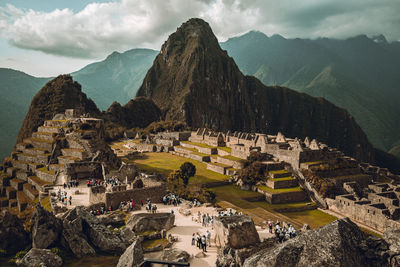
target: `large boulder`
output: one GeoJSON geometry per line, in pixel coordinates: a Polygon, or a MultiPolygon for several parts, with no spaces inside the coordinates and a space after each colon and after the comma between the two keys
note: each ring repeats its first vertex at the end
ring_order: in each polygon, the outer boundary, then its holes
{"type": "Polygon", "coordinates": [[[32,248],[22,259],[19,263],[18,261],[18,266],[29,267],[35,266],[46,267],[58,267],[62,266],[63,260],[62,262],[62,258],[55,254],[50,251],[52,250],[46,249],[42,249],[32,248]]]}
{"type": "Polygon", "coordinates": [[[163,250],[161,257],[161,260],[165,261],[176,262],[185,263],[183,262],[188,262],[190,258],[190,254],[185,251],[175,248],[171,248],[173,249],[167,249],[163,250]]]}
{"type": "Polygon", "coordinates": [[[138,233],[148,231],[160,231],[163,229],[169,230],[173,227],[175,219],[175,215],[170,213],[139,213],[137,214],[133,214],[129,219],[126,224],[127,227],[138,233]]]}
{"type": "Polygon", "coordinates": [[[308,231],[297,237],[275,247],[265,249],[253,255],[246,259],[243,266],[248,267],[257,266],[261,267],[266,266],[328,266],[382,266],[384,258],[376,258],[376,255],[367,255],[368,248],[365,236],[357,226],[347,218],[345,219],[337,220],[323,227],[313,230],[308,231]]]}
{"type": "Polygon", "coordinates": [[[53,245],[59,240],[62,229],[62,222],[51,213],[46,210],[39,204],[35,206],[35,210],[32,219],[31,234],[32,232],[32,248],[39,248],[44,249],[48,248],[53,245]]]}
{"type": "Polygon", "coordinates": [[[110,225],[116,228],[118,228],[124,225],[125,223],[125,214],[123,214],[117,211],[113,211],[115,212],[108,213],[104,215],[101,215],[97,217],[101,223],[107,226],[108,225],[110,225]]]}
{"type": "Polygon", "coordinates": [[[113,232],[100,222],[100,220],[90,213],[83,207],[77,207],[76,210],[77,217],[81,218],[82,224],[82,228],[83,232],[86,236],[89,242],[93,245],[99,250],[103,252],[115,254],[122,254],[125,250],[130,244],[126,243],[124,238],[122,238],[119,231],[113,232]]]}
{"type": "Polygon", "coordinates": [[[259,236],[256,230],[253,220],[249,216],[245,215],[238,216],[225,216],[217,217],[214,222],[215,234],[215,241],[217,246],[222,247],[226,246],[237,249],[250,246],[256,244],[260,242],[259,236]]]}
{"type": "Polygon", "coordinates": [[[389,266],[400,266],[400,229],[390,228],[388,228],[384,233],[382,237],[387,243],[389,247],[390,251],[388,251],[389,256],[388,260],[389,266]]]}
{"type": "Polygon", "coordinates": [[[5,210],[0,213],[0,249],[5,250],[8,254],[13,254],[23,249],[28,245],[29,241],[29,237],[20,221],[16,215],[11,214],[8,210],[5,210]]]}
{"type": "Polygon", "coordinates": [[[135,267],[140,265],[143,261],[144,260],[142,247],[141,242],[141,238],[137,238],[125,251],[121,256],[118,262],[117,267],[135,267]]]}
{"type": "Polygon", "coordinates": [[[94,249],[88,242],[86,237],[83,232],[82,223],[82,219],[77,216],[76,208],[68,212],[63,218],[63,225],[62,236],[65,244],[64,246],[70,249],[77,258],[81,258],[85,256],[92,256],[96,254],[94,249]]]}

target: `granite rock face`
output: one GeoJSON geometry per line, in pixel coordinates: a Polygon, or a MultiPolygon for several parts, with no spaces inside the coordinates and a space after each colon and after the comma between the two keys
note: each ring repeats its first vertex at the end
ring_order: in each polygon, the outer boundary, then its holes
{"type": "Polygon", "coordinates": [[[29,237],[20,221],[17,216],[12,214],[7,210],[0,212],[0,249],[4,250],[8,253],[14,253],[19,251],[25,248],[25,247],[29,242],[29,237]]]}
{"type": "Polygon", "coordinates": [[[148,231],[160,231],[163,229],[169,230],[173,227],[175,220],[175,215],[170,213],[138,213],[140,214],[135,214],[130,217],[126,224],[128,228],[132,229],[133,231],[138,233],[148,231]]]}
{"type": "Polygon", "coordinates": [[[35,248],[45,249],[53,245],[59,240],[62,229],[62,225],[61,220],[57,219],[53,214],[47,211],[40,205],[36,205],[32,220],[31,232],[32,236],[32,247],[35,248]]]}
{"type": "Polygon", "coordinates": [[[386,266],[384,253],[380,257],[376,255],[368,255],[369,247],[371,244],[357,226],[347,218],[335,221],[327,225],[317,229],[309,231],[295,238],[274,247],[265,249],[257,253],[246,259],[243,266],[247,267],[258,266],[331,266],[386,266]]]}
{"type": "Polygon", "coordinates": [[[142,247],[140,238],[138,238],[129,246],[121,256],[118,262],[118,263],[117,267],[135,267],[140,265],[143,261],[144,260],[142,247]]]}
{"type": "Polygon", "coordinates": [[[226,246],[237,249],[247,247],[256,244],[260,242],[259,236],[255,228],[254,222],[249,216],[245,215],[238,216],[227,216],[217,217],[214,222],[215,232],[215,241],[217,246],[222,247],[226,246]]]}
{"type": "Polygon", "coordinates": [[[18,264],[18,266],[27,267],[37,266],[44,267],[61,267],[63,262],[61,257],[53,253],[48,249],[42,249],[32,248],[22,259],[18,264]]]}
{"type": "Polygon", "coordinates": [[[161,257],[161,260],[168,261],[179,262],[183,263],[184,262],[188,262],[190,258],[190,255],[186,251],[175,248],[171,248],[173,249],[167,249],[163,250],[161,257]]]}

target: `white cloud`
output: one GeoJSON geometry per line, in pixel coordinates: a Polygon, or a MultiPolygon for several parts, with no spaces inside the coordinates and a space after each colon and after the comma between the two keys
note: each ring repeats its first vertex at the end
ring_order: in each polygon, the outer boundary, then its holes
{"type": "Polygon", "coordinates": [[[182,23],[192,17],[200,17],[209,22],[214,32],[220,40],[252,30],[260,30],[269,35],[277,33],[289,37],[346,37],[363,33],[369,34],[384,33],[389,40],[400,40],[400,22],[398,18],[400,7],[397,0],[339,0],[335,1],[317,0],[294,1],[288,0],[186,0],[122,0],[121,2],[93,3],[78,12],[74,12],[70,9],[55,10],[48,12],[18,9],[11,5],[0,7],[0,36],[5,36],[13,46],[25,49],[41,51],[49,54],[80,58],[100,58],[115,50],[121,51],[137,47],[146,47],[159,49],[163,41],[182,23]]]}

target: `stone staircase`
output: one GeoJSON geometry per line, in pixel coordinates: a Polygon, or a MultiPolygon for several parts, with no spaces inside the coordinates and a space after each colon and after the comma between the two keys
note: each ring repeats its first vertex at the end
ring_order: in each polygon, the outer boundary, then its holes
{"type": "Polygon", "coordinates": [[[48,120],[33,133],[31,137],[24,139],[22,143],[16,144],[15,149],[8,161],[7,166],[1,167],[0,176],[0,208],[7,208],[17,207],[20,212],[26,209],[28,205],[33,203],[39,196],[42,193],[46,194],[55,182],[58,174],[63,170],[66,163],[72,163],[84,159],[85,155],[83,149],[75,148],[62,148],[62,155],[53,160],[54,164],[49,164],[50,158],[58,136],[69,129],[68,124],[68,120],[48,120]]]}

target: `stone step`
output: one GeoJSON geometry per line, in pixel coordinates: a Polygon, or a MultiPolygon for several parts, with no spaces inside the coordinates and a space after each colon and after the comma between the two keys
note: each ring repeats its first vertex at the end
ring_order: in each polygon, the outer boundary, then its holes
{"type": "Polygon", "coordinates": [[[71,122],[68,120],[47,120],[44,122],[44,126],[49,127],[54,127],[65,128],[69,126],[67,125],[71,122]]]}
{"type": "Polygon", "coordinates": [[[10,186],[10,180],[13,178],[6,176],[1,176],[0,178],[0,182],[2,185],[3,186],[10,186]]]}
{"type": "Polygon", "coordinates": [[[53,171],[48,170],[46,167],[43,167],[38,169],[37,168],[36,173],[37,177],[46,182],[53,183],[55,182],[56,178],[55,172],[53,171]]]}
{"type": "Polygon", "coordinates": [[[66,156],[78,158],[78,159],[83,160],[86,156],[87,153],[83,149],[65,148],[66,149],[62,149],[62,152],[63,156],[66,156]]]}
{"type": "Polygon", "coordinates": [[[32,185],[35,189],[42,192],[45,191],[45,187],[51,185],[51,183],[40,179],[39,177],[35,176],[31,176],[29,177],[28,178],[28,183],[32,185]]]}
{"type": "Polygon", "coordinates": [[[50,164],[49,166],[49,170],[52,171],[54,171],[55,172],[64,170],[65,166],[64,164],[50,164]]]}
{"type": "Polygon", "coordinates": [[[40,148],[36,148],[30,147],[32,148],[27,148],[21,151],[25,154],[36,155],[50,154],[48,153],[52,152],[45,149],[40,148]]]}
{"type": "Polygon", "coordinates": [[[9,199],[6,197],[1,197],[0,200],[0,208],[8,207],[9,205],[9,199]]]}
{"type": "Polygon", "coordinates": [[[55,138],[57,134],[55,133],[39,132],[34,132],[32,135],[33,138],[37,138],[42,140],[51,141],[51,142],[55,141],[55,138]]]}
{"type": "Polygon", "coordinates": [[[52,127],[44,126],[40,126],[37,131],[37,132],[50,133],[56,133],[56,134],[60,132],[60,127],[52,127]]]}
{"type": "Polygon", "coordinates": [[[279,178],[277,179],[268,179],[267,182],[267,186],[273,189],[294,188],[293,187],[298,187],[298,183],[296,179],[294,178],[283,178],[279,179],[279,178]]]}
{"type": "Polygon", "coordinates": [[[10,186],[14,188],[14,189],[18,191],[22,191],[23,189],[23,184],[26,183],[26,182],[20,179],[16,178],[10,180],[10,186]]]}
{"type": "Polygon", "coordinates": [[[23,151],[30,146],[31,146],[31,144],[23,142],[21,143],[16,144],[15,150],[16,149],[18,151],[23,151]]]}
{"type": "Polygon", "coordinates": [[[27,177],[29,176],[29,173],[25,171],[19,170],[16,173],[16,178],[20,179],[21,180],[27,181],[27,177]]]}
{"type": "Polygon", "coordinates": [[[54,142],[49,141],[37,138],[31,137],[26,139],[23,141],[31,144],[36,148],[46,149],[48,151],[52,151],[53,145],[54,142]]]}
{"type": "Polygon", "coordinates": [[[9,208],[17,207],[18,206],[18,202],[16,198],[17,197],[14,198],[9,200],[9,208]]]}
{"type": "Polygon", "coordinates": [[[47,164],[49,160],[50,156],[50,154],[41,154],[35,155],[22,153],[18,155],[18,160],[28,162],[44,164],[47,164]]]}
{"type": "MultiPolygon", "coordinates": [[[[23,186],[23,191],[28,198],[33,201],[35,199],[39,196],[39,191],[34,187],[30,184],[29,183],[25,183],[23,186]]],[[[17,197],[18,199],[18,194],[17,197]]]]}
{"type": "Polygon", "coordinates": [[[283,178],[292,176],[292,173],[290,171],[282,170],[278,170],[276,171],[271,171],[269,172],[269,176],[274,179],[277,178],[283,178]]]}
{"type": "Polygon", "coordinates": [[[70,148],[79,149],[83,149],[83,148],[82,144],[78,141],[72,139],[68,139],[67,141],[68,143],[68,147],[70,148]]]}
{"type": "Polygon", "coordinates": [[[43,164],[39,163],[28,162],[16,160],[12,160],[12,164],[14,168],[20,169],[20,170],[29,172],[29,171],[33,172],[38,168],[44,167],[43,166],[43,164]]]}
{"type": "Polygon", "coordinates": [[[16,194],[17,190],[16,191],[13,187],[9,186],[7,187],[6,188],[6,195],[8,199],[14,199],[16,198],[16,194]]]}
{"type": "Polygon", "coordinates": [[[6,172],[8,176],[13,177],[17,176],[16,175],[17,168],[12,167],[8,167],[6,172]]]}
{"type": "Polygon", "coordinates": [[[65,156],[59,156],[58,159],[59,164],[61,164],[65,165],[69,163],[73,163],[79,161],[80,161],[80,159],[75,157],[65,156]]]}

